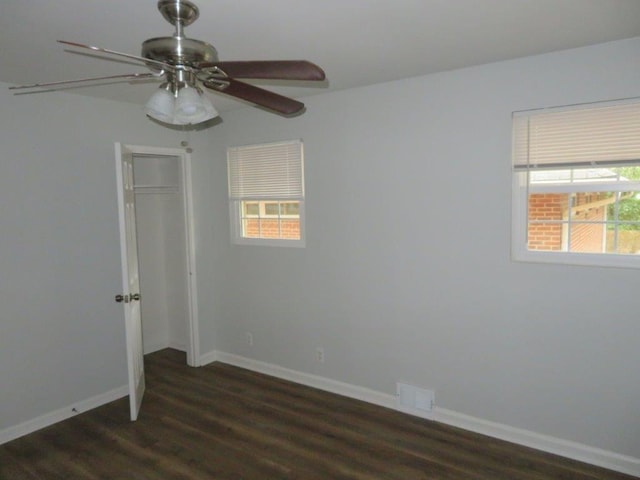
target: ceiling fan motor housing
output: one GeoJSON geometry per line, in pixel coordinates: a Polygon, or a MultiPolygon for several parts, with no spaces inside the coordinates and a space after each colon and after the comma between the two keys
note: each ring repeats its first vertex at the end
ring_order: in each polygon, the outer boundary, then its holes
{"type": "Polygon", "coordinates": [[[190,25],[199,17],[199,10],[197,6],[188,0],[159,0],[157,6],[163,17],[177,29],[172,37],[157,37],[146,40],[142,45],[142,57],[178,66],[194,66],[202,62],[218,62],[217,50],[211,45],[203,41],[187,38],[184,34],[183,27],[190,25]]]}
{"type": "Polygon", "coordinates": [[[211,45],[203,41],[182,37],[173,36],[171,37],[158,37],[149,39],[143,42],[142,47],[142,57],[166,63],[172,65],[179,65],[194,66],[199,63],[206,62],[218,62],[218,55],[216,49],[211,45]]]}

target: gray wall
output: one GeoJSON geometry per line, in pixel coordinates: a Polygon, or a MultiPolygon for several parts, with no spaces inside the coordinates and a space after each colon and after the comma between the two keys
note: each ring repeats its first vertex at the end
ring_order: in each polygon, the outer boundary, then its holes
{"type": "Polygon", "coordinates": [[[210,132],[209,150],[214,162],[211,178],[215,224],[212,249],[215,330],[203,334],[202,343],[224,351],[392,394],[398,379],[435,389],[437,404],[446,409],[640,458],[640,423],[639,274],[638,270],[515,263],[510,260],[511,212],[511,113],[516,110],[640,96],[640,38],[311,97],[305,100],[309,111],[296,119],[282,119],[251,108],[225,113],[223,123],[210,132]],[[307,248],[231,246],[229,239],[225,154],[227,146],[302,138],[305,144],[307,248]],[[325,347],[326,363],[315,362],[315,348],[325,347]],[[246,345],[246,331],[253,332],[255,346],[246,345]]]}
{"type": "MultiPolygon", "coordinates": [[[[127,377],[122,306],[114,302],[113,297],[122,290],[120,266],[114,151],[114,142],[159,146],[178,147],[184,135],[159,126],[146,119],[141,107],[63,93],[53,93],[13,96],[5,84],[0,84],[0,283],[0,431],[127,384],[127,377]]],[[[194,151],[194,178],[209,178],[208,164],[194,151]]],[[[197,245],[210,245],[211,239],[202,240],[201,231],[212,230],[207,216],[196,227],[197,245]]],[[[207,259],[202,262],[203,283],[207,285],[207,259]]],[[[208,181],[195,184],[207,197],[208,181]]],[[[208,204],[209,200],[196,194],[197,203],[208,204]]]]}

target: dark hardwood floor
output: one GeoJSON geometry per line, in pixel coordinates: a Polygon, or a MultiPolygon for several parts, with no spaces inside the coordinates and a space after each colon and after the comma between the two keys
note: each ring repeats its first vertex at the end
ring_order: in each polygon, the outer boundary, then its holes
{"type": "Polygon", "coordinates": [[[166,350],[146,356],[147,390],[140,419],[133,424],[128,418],[128,398],[119,400],[0,446],[0,478],[4,480],[63,479],[235,479],[256,480],[279,479],[389,479],[408,480],[419,479],[540,480],[544,479],[589,480],[602,479],[623,480],[631,477],[375,406],[219,363],[196,369],[186,367],[184,354],[173,350],[166,350]]]}

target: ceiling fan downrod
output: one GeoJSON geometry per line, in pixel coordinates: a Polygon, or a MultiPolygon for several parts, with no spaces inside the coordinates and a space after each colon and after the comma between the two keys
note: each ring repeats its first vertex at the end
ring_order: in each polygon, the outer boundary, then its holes
{"type": "Polygon", "coordinates": [[[183,37],[184,33],[183,31],[184,27],[189,26],[199,18],[199,10],[197,6],[188,0],[159,0],[157,6],[163,17],[171,24],[175,26],[176,30],[174,36],[179,37],[183,37]]]}

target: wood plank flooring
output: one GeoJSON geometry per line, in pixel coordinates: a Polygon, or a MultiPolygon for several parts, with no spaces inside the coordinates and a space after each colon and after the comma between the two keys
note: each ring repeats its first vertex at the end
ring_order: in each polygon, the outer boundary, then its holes
{"type": "Polygon", "coordinates": [[[276,479],[324,480],[333,479],[379,480],[448,479],[507,480],[628,480],[632,477],[530,449],[372,405],[219,363],[196,369],[187,367],[184,354],[173,350],[164,350],[145,357],[147,389],[140,418],[135,424],[128,420],[128,398],[119,400],[0,446],[0,480],[115,479],[131,480],[206,479],[263,480],[276,479]]]}

